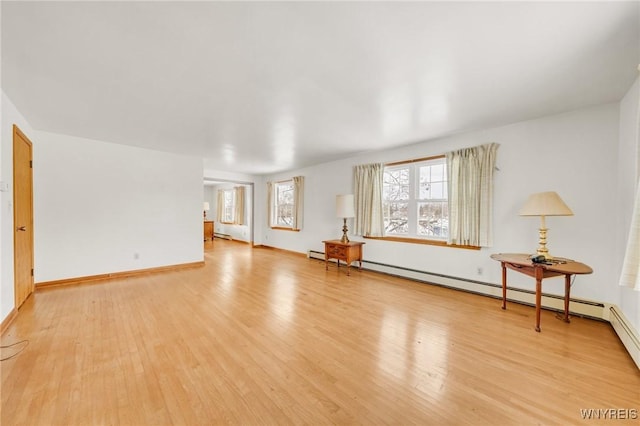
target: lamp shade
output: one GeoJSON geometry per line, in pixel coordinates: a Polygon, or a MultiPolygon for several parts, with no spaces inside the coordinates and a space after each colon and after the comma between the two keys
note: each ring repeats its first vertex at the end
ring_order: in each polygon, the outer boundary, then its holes
{"type": "Polygon", "coordinates": [[[342,218],[351,218],[355,216],[354,205],[354,194],[345,194],[341,195],[336,195],[336,216],[342,218]]]}
{"type": "Polygon", "coordinates": [[[531,194],[521,209],[519,214],[522,216],[572,216],[573,214],[572,210],[568,207],[556,192],[550,191],[531,194]]]}
{"type": "Polygon", "coordinates": [[[208,202],[204,202],[203,205],[203,210],[208,211],[210,210],[210,206],[208,202]]]}

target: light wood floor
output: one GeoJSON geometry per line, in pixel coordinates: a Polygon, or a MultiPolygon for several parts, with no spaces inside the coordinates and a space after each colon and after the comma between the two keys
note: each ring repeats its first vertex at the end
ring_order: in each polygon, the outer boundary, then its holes
{"type": "MultiPolygon", "coordinates": [[[[343,268],[326,271],[323,262],[280,251],[219,240],[207,245],[205,267],[76,286],[59,287],[35,292],[2,337],[3,346],[25,339],[30,343],[21,354],[2,363],[1,425],[113,425],[319,424],[598,424],[582,420],[580,409],[640,410],[640,373],[608,324],[576,317],[568,325],[543,310],[541,334],[534,331],[534,308],[512,304],[503,312],[498,300],[418,283],[365,271],[346,276],[343,268]]],[[[2,349],[3,358],[12,353],[10,349],[2,349]]]]}

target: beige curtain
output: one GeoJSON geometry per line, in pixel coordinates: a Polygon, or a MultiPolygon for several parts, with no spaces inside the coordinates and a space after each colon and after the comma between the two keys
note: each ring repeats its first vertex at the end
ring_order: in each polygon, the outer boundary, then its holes
{"type": "Polygon", "coordinates": [[[493,143],[480,146],[453,151],[446,154],[448,182],[449,235],[448,244],[468,245],[486,247],[492,246],[493,178],[498,144],[493,143]]]}
{"type": "Polygon", "coordinates": [[[383,190],[384,164],[380,163],[360,165],[354,167],[355,201],[355,215],[354,234],[363,236],[378,237],[383,236],[384,230],[383,205],[383,190]]]}
{"type": "Polygon", "coordinates": [[[304,176],[293,177],[294,189],[294,209],[293,218],[292,229],[297,230],[302,229],[303,216],[304,192],[304,176]]]}
{"type": "Polygon", "coordinates": [[[234,223],[238,225],[244,225],[245,209],[245,186],[238,186],[234,188],[235,203],[234,218],[234,223]]]}
{"type": "Polygon", "coordinates": [[[269,227],[273,227],[274,211],[274,182],[267,182],[267,224],[269,227]]]}
{"type": "Polygon", "coordinates": [[[640,291],[640,182],[638,182],[638,188],[635,200],[635,204],[633,213],[631,226],[628,238],[624,261],[619,284],[623,286],[634,288],[636,291],[640,291]]]}
{"type": "MultiPolygon", "coordinates": [[[[637,291],[640,291],[640,180],[637,186],[634,208],[631,220],[631,226],[628,237],[626,249],[619,285],[632,288],[637,291]]],[[[636,126],[636,130],[636,147],[640,147],[640,96],[639,94],[638,101],[636,126]]]]}
{"type": "Polygon", "coordinates": [[[222,190],[218,190],[217,193],[216,214],[217,221],[221,223],[222,222],[224,221],[224,202],[225,204],[224,195],[224,191],[222,190]]]}

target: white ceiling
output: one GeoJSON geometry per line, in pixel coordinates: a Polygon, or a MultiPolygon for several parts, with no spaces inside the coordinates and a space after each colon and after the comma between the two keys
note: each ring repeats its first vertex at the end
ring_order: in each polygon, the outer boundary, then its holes
{"type": "Polygon", "coordinates": [[[124,144],[205,157],[208,168],[257,174],[293,169],[367,151],[424,141],[455,132],[499,125],[620,99],[635,80],[640,59],[640,2],[496,2],[408,2],[12,2],[2,1],[2,89],[36,129],[124,144]]]}

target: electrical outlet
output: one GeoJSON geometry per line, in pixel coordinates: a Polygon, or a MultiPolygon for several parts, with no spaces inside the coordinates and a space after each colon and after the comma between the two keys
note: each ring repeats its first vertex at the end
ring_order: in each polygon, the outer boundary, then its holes
{"type": "Polygon", "coordinates": [[[483,275],[483,269],[482,267],[478,267],[477,270],[477,274],[479,275],[483,275]]]}
{"type": "Polygon", "coordinates": [[[139,260],[140,254],[139,256],[139,252],[138,254],[137,252],[133,254],[134,261],[135,260],[139,260]]]}

